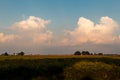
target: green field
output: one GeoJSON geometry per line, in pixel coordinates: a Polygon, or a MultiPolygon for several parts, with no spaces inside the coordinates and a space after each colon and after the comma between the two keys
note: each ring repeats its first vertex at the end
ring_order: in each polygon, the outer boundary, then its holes
{"type": "Polygon", "coordinates": [[[118,56],[84,56],[66,55],[36,55],[32,56],[0,56],[0,80],[120,80],[120,57],[118,56]]]}

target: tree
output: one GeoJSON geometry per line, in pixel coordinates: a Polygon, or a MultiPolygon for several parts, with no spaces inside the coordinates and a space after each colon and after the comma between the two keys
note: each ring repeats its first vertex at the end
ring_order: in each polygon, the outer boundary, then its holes
{"type": "Polygon", "coordinates": [[[6,56],[8,56],[10,55],[6,52],[0,55],[6,56]]]}
{"type": "Polygon", "coordinates": [[[93,55],[93,53],[90,53],[90,55],[93,55]]]}
{"type": "Polygon", "coordinates": [[[98,55],[103,55],[103,53],[98,53],[98,55]]]}
{"type": "Polygon", "coordinates": [[[90,52],[88,51],[82,51],[82,55],[90,55],[90,52]]]}
{"type": "Polygon", "coordinates": [[[77,51],[73,54],[76,55],[81,55],[81,52],[79,51],[77,51]]]}
{"type": "Polygon", "coordinates": [[[19,56],[22,56],[26,53],[23,52],[18,53],[19,56]]]}

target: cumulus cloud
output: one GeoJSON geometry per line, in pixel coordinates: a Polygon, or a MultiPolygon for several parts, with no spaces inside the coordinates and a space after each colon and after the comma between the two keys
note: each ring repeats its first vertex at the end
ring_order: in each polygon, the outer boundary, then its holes
{"type": "Polygon", "coordinates": [[[118,25],[112,18],[105,16],[107,17],[101,17],[100,22],[97,24],[96,24],[92,21],[86,18],[82,17],[79,18],[78,23],[78,27],[77,27],[73,30],[72,31],[68,30],[65,30],[65,34],[64,38],[62,42],[67,45],[76,45],[86,43],[101,44],[111,43],[115,42],[115,40],[119,39],[117,38],[119,37],[114,35],[115,31],[118,27],[118,25]]]}
{"type": "Polygon", "coordinates": [[[49,20],[45,20],[41,18],[33,16],[29,16],[26,20],[23,20],[15,23],[10,27],[12,34],[7,34],[5,35],[4,33],[0,33],[0,42],[5,43],[5,42],[9,42],[13,41],[16,45],[19,44],[30,45],[32,46],[38,44],[38,45],[40,44],[44,44],[42,45],[46,44],[50,44],[51,40],[53,36],[53,35],[52,31],[51,31],[46,28],[47,24],[51,23],[50,22],[49,20]]]}
{"type": "Polygon", "coordinates": [[[45,20],[41,18],[33,16],[29,16],[29,18],[25,20],[18,22],[15,23],[12,28],[16,30],[17,29],[24,30],[28,31],[26,30],[42,30],[46,28],[46,26],[50,21],[49,20],[45,20]]]}
{"type": "Polygon", "coordinates": [[[51,22],[49,20],[45,20],[41,18],[33,16],[31,16],[27,19],[22,21],[17,22],[14,24],[13,24],[11,28],[13,29],[11,30],[14,30],[17,34],[17,35],[21,37],[21,41],[27,43],[25,44],[29,43],[27,44],[32,44],[33,46],[34,43],[39,44],[47,44],[48,41],[50,43],[51,40],[53,35],[52,31],[48,30],[46,27],[47,24],[51,22]]]}
{"type": "Polygon", "coordinates": [[[2,32],[0,34],[0,45],[1,51],[8,51],[13,52],[24,51],[30,53],[40,53],[41,50],[41,53],[43,48],[44,50],[44,47],[51,46],[49,45],[53,43],[51,43],[53,38],[53,32],[47,29],[47,26],[50,22],[50,20],[45,20],[39,17],[31,16],[28,17],[28,18],[21,21],[20,21],[13,23],[14,24],[10,26],[9,29],[10,31],[9,32],[11,33],[7,34],[6,34],[2,32]]]}
{"type": "Polygon", "coordinates": [[[12,41],[16,38],[18,38],[18,36],[16,35],[11,34],[9,35],[5,35],[4,33],[0,33],[0,43],[8,42],[12,41]]]}
{"type": "Polygon", "coordinates": [[[100,21],[96,24],[92,21],[86,18],[82,17],[79,18],[78,23],[77,21],[78,26],[72,30],[65,30],[64,32],[64,36],[63,34],[58,36],[58,35],[55,36],[52,31],[48,30],[47,26],[50,22],[50,20],[45,20],[39,17],[31,16],[30,16],[26,19],[21,21],[15,22],[12,26],[11,24],[10,31],[12,33],[6,34],[1,32],[0,35],[0,47],[2,51],[6,51],[5,50],[13,52],[18,51],[24,51],[30,53],[52,53],[50,54],[56,53],[60,53],[58,54],[65,53],[70,53],[80,49],[83,50],[88,50],[98,52],[102,50],[103,51],[107,53],[108,52],[113,52],[117,50],[119,51],[118,46],[119,48],[120,40],[120,35],[115,35],[116,31],[119,27],[119,26],[112,18],[105,16],[107,17],[101,17],[100,21]]]}

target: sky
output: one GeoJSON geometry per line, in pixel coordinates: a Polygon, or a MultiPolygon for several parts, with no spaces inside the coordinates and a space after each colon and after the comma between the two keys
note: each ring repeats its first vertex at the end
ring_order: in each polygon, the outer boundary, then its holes
{"type": "Polygon", "coordinates": [[[97,53],[101,52],[107,54],[120,54],[120,49],[119,51],[120,45],[120,15],[119,17],[120,11],[120,1],[118,0],[11,0],[0,0],[0,53],[8,52],[10,54],[19,52],[23,51],[27,54],[72,54],[76,51],[78,50],[80,51],[87,50],[93,53],[97,53]]]}

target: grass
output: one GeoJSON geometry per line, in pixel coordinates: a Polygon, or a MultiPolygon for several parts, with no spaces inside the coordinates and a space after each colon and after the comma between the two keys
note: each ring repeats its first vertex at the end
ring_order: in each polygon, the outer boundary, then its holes
{"type": "Polygon", "coordinates": [[[120,59],[120,57],[118,56],[100,56],[88,55],[78,56],[80,55],[75,56],[77,55],[27,55],[25,56],[0,56],[0,60],[6,60],[19,59],[47,59],[45,58],[50,59],[54,58],[52,59],[58,58],[56,59],[64,58],[62,59],[67,58],[105,58],[116,59],[120,59]]]}
{"type": "MultiPolygon", "coordinates": [[[[66,76],[67,75],[71,76],[70,75],[72,74],[66,74],[65,76],[65,73],[70,73],[69,71],[75,72],[78,67],[78,71],[82,65],[87,67],[84,68],[89,70],[94,71],[94,66],[95,64],[98,68],[101,64],[102,65],[107,67],[110,66],[113,68],[113,65],[117,67],[120,67],[120,57],[118,56],[84,56],[66,55],[33,55],[29,56],[28,55],[24,56],[0,56],[0,80],[63,80],[67,79],[66,76]],[[77,66],[75,65],[80,65],[75,68],[73,68],[73,66],[77,66]],[[72,70],[67,71],[70,67],[72,70]],[[91,66],[87,65],[89,64],[93,65],[91,66]],[[83,61],[85,64],[83,65],[83,61]]],[[[120,72],[118,68],[117,69],[119,75],[120,73],[120,72]]],[[[82,74],[77,72],[79,76],[80,74],[82,74]]],[[[104,68],[100,68],[104,70],[105,71],[104,68]]],[[[114,77],[119,77],[115,75],[114,77]]],[[[86,73],[89,73],[89,71],[87,70],[88,72],[86,73]]],[[[113,72],[114,74],[114,69],[113,72]]],[[[81,79],[76,79],[79,80],[81,79]]],[[[73,77],[75,77],[74,75],[73,77]]],[[[97,69],[96,70],[97,72],[97,69]]]]}
{"type": "Polygon", "coordinates": [[[120,69],[119,67],[114,65],[106,64],[102,62],[96,62],[84,61],[80,61],[82,62],[78,62],[72,66],[66,68],[64,72],[65,78],[65,80],[78,80],[78,79],[82,80],[87,78],[85,77],[90,78],[87,80],[91,79],[89,80],[119,80],[120,76],[119,78],[120,69]]]}

